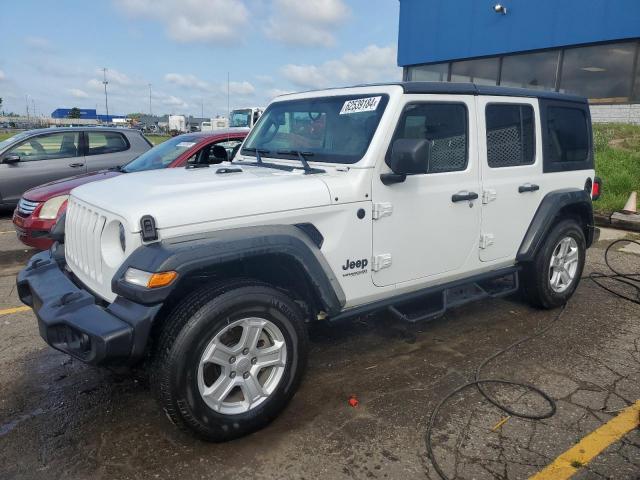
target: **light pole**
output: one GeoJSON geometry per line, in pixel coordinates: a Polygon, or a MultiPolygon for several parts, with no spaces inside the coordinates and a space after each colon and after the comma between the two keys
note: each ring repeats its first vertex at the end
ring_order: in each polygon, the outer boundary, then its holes
{"type": "Polygon", "coordinates": [[[30,120],[29,109],[28,94],[25,94],[25,99],[26,111],[27,121],[29,124],[30,120]]]}
{"type": "Polygon", "coordinates": [[[106,74],[107,68],[103,68],[103,81],[105,97],[105,104],[106,114],[107,118],[109,116],[108,105],[108,101],[107,88],[108,82],[106,79],[106,74]]]}
{"type": "Polygon", "coordinates": [[[148,84],[149,92],[149,115],[151,118],[152,114],[152,89],[151,91],[152,84],[150,83],[148,84]]]}

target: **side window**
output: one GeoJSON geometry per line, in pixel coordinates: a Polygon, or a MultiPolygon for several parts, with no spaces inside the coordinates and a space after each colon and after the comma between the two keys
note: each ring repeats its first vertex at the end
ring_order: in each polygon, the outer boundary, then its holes
{"type": "Polygon", "coordinates": [[[407,105],[401,117],[392,142],[398,139],[425,139],[431,141],[431,160],[428,166],[427,173],[439,173],[464,170],[467,165],[468,124],[467,119],[467,107],[461,103],[416,103],[407,105]]]}
{"type": "Polygon", "coordinates": [[[63,158],[78,157],[79,132],[62,132],[29,138],[7,153],[20,155],[21,161],[33,161],[63,158]]]}
{"type": "Polygon", "coordinates": [[[87,155],[95,155],[113,153],[127,150],[129,146],[128,142],[123,134],[115,132],[105,132],[95,131],[97,132],[87,131],[87,147],[88,145],[87,155]]]}
{"type": "Polygon", "coordinates": [[[553,163],[576,162],[583,162],[588,160],[589,154],[589,132],[586,115],[583,110],[576,108],[549,106],[547,110],[547,129],[549,149],[548,154],[551,158],[548,159],[553,163]]]}
{"type": "MultiPolygon", "coordinates": [[[[231,140],[219,142],[215,144],[220,146],[224,148],[227,152],[227,159],[231,160],[237,151],[239,146],[242,142],[242,140],[236,139],[229,139],[231,140]]],[[[214,156],[215,153],[213,147],[210,151],[210,159],[211,163],[218,163],[219,159],[214,156]]]]}
{"type": "Polygon", "coordinates": [[[524,165],[534,164],[535,149],[534,134],[534,109],[529,105],[497,104],[491,104],[486,106],[487,159],[489,167],[494,168],[524,165]]]}

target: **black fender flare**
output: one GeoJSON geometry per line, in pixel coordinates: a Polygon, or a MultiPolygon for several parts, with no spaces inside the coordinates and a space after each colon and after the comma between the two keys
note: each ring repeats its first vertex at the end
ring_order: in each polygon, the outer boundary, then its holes
{"type": "Polygon", "coordinates": [[[294,225],[270,225],[239,228],[178,237],[140,246],[129,256],[113,277],[112,288],[115,293],[136,302],[148,305],[164,302],[182,279],[197,271],[230,263],[267,255],[278,255],[288,257],[300,266],[310,281],[320,302],[327,313],[335,313],[341,310],[346,301],[343,291],[320,249],[306,231],[294,225]],[[177,271],[179,279],[169,286],[155,289],[149,289],[124,282],[125,271],[130,267],[149,272],[177,271]]]}
{"type": "Polygon", "coordinates": [[[589,193],[582,189],[573,189],[569,188],[552,191],[546,194],[542,200],[531,222],[518,251],[516,258],[517,262],[527,262],[533,260],[544,239],[553,226],[560,213],[563,209],[574,208],[586,217],[585,234],[586,246],[590,247],[593,241],[593,211],[592,202],[589,193]]]}

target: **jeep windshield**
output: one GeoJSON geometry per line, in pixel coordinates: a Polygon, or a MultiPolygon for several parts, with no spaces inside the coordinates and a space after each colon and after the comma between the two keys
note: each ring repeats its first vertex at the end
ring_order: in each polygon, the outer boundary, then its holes
{"type": "Polygon", "coordinates": [[[232,127],[249,127],[251,118],[252,110],[250,109],[245,109],[241,110],[233,110],[230,115],[230,119],[229,126],[232,127]]]}
{"type": "Polygon", "coordinates": [[[358,162],[366,152],[388,102],[388,95],[367,94],[367,95],[335,96],[276,102],[269,106],[252,131],[243,146],[242,154],[248,156],[256,156],[256,148],[262,158],[273,158],[292,159],[291,153],[299,152],[311,156],[308,161],[349,164],[358,162]]]}
{"type": "Polygon", "coordinates": [[[195,135],[181,135],[170,139],[148,150],[121,168],[121,172],[129,173],[150,170],[166,168],[181,155],[196,144],[202,137],[195,135]]]}

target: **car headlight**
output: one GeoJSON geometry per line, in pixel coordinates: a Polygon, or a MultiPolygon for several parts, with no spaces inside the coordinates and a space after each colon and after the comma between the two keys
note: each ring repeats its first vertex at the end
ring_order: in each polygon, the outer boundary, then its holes
{"type": "Polygon", "coordinates": [[[63,204],[67,202],[69,195],[60,195],[62,196],[57,196],[50,199],[45,202],[39,212],[38,217],[41,219],[53,219],[57,218],[59,211],[63,204]]]}

